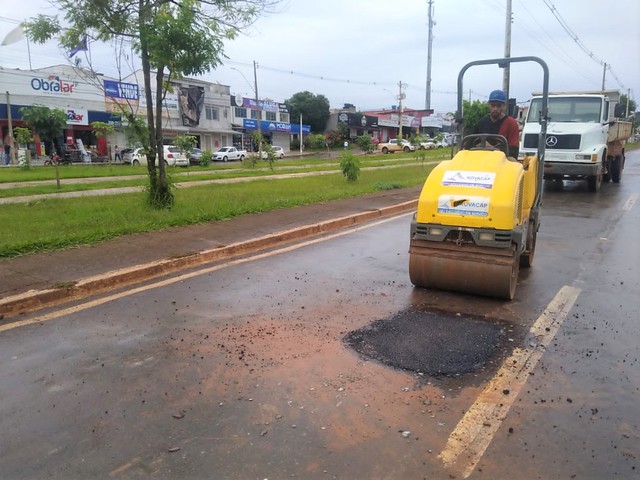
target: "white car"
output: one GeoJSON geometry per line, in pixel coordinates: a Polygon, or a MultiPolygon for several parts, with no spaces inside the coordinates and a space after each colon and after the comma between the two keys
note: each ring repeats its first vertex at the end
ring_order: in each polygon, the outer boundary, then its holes
{"type": "MultiPolygon", "coordinates": [[[[285,155],[283,147],[277,146],[271,146],[271,149],[275,157],[279,159],[283,159],[285,155]]],[[[267,158],[267,152],[263,150],[262,154],[262,158],[265,159],[267,158]]]]}
{"type": "MultiPolygon", "coordinates": [[[[189,161],[186,155],[178,147],[170,145],[163,145],[163,151],[165,164],[169,166],[189,166],[189,161]]],[[[124,163],[129,163],[135,166],[140,165],[147,165],[147,158],[145,153],[144,155],[142,148],[136,148],[130,154],[126,154],[123,159],[124,163]]],[[[156,158],[156,165],[158,165],[158,158],[156,158]]]]}

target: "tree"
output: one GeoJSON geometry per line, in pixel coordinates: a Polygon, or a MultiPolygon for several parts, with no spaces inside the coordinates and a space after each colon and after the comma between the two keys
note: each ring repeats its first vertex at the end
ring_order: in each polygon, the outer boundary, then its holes
{"type": "Polygon", "coordinates": [[[632,113],[636,111],[637,104],[636,106],[636,102],[632,99],[629,99],[627,95],[626,94],[622,94],[619,102],[622,108],[623,114],[623,116],[626,116],[627,112],[627,101],[628,103],[628,113],[629,115],[634,114],[632,113]]]}
{"type": "Polygon", "coordinates": [[[307,91],[302,91],[295,94],[284,102],[286,104],[292,120],[298,119],[302,115],[303,122],[310,125],[311,132],[316,133],[324,132],[328,120],[330,115],[329,107],[330,105],[328,100],[323,94],[316,95],[307,91]]]}
{"type": "Polygon", "coordinates": [[[463,110],[464,114],[463,123],[463,136],[473,134],[480,119],[489,114],[489,111],[487,103],[479,100],[475,100],[471,102],[463,99],[463,110]]]}
{"type": "Polygon", "coordinates": [[[193,135],[187,135],[177,135],[174,139],[173,143],[189,158],[190,158],[193,151],[197,144],[197,137],[193,135]]]}
{"type": "Polygon", "coordinates": [[[25,149],[24,166],[25,170],[30,168],[31,152],[28,145],[32,138],[32,133],[30,129],[22,127],[16,127],[13,129],[13,133],[19,145],[24,145],[28,148],[25,149]]]}
{"type": "Polygon", "coordinates": [[[147,108],[146,115],[146,126],[140,124],[132,109],[123,108],[122,114],[134,128],[142,145],[148,151],[149,201],[152,206],[162,209],[171,206],[174,200],[166,174],[163,156],[162,108],[164,96],[171,87],[171,80],[183,76],[203,74],[221,64],[224,57],[224,41],[234,39],[240,30],[256,20],[260,12],[277,3],[271,0],[101,0],[52,0],[52,4],[65,14],[66,26],[62,27],[57,16],[39,16],[24,24],[27,37],[40,44],[58,35],[60,45],[69,51],[88,39],[114,43],[120,46],[130,43],[134,52],[139,55],[142,67],[147,108]],[[152,72],[155,74],[155,102],[152,96],[152,72]]]}
{"type": "Polygon", "coordinates": [[[34,105],[27,107],[22,107],[20,111],[23,121],[40,136],[42,141],[51,143],[49,152],[53,151],[55,139],[60,137],[62,130],[66,127],[67,121],[67,114],[61,109],[56,108],[52,109],[45,106],[34,105]]]}

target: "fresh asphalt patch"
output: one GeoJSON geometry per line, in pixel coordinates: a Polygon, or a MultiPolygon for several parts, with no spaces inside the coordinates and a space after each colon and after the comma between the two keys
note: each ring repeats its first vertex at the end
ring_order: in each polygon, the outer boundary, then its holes
{"type": "Polygon", "coordinates": [[[435,377],[445,376],[453,377],[483,370],[500,362],[507,338],[507,333],[503,325],[484,318],[476,318],[462,315],[437,312],[426,312],[413,309],[408,309],[387,318],[378,320],[364,327],[349,333],[344,337],[345,343],[366,358],[373,359],[390,367],[435,377]]]}

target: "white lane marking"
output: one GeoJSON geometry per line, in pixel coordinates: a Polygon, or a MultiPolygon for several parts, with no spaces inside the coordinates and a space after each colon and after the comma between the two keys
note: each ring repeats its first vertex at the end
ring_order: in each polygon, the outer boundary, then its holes
{"type": "Polygon", "coordinates": [[[496,374],[484,389],[450,435],[444,449],[438,456],[447,468],[466,479],[473,471],[486,450],[527,380],[573,306],[581,290],[570,286],[563,286],[529,330],[530,340],[535,345],[530,348],[516,348],[510,357],[505,360],[496,374]]]}
{"type": "Polygon", "coordinates": [[[638,198],[638,194],[637,193],[630,196],[625,203],[622,208],[623,211],[630,211],[636,202],[638,198]]]}
{"type": "Polygon", "coordinates": [[[128,290],[87,302],[29,319],[0,325],[0,333],[6,331],[25,326],[41,323],[85,310],[138,293],[184,281],[202,275],[233,266],[284,253],[318,243],[354,233],[392,221],[405,216],[413,215],[413,211],[407,212],[353,228],[337,232],[333,234],[317,238],[271,251],[265,252],[248,257],[236,259],[209,267],[190,272],[184,274],[141,286],[135,287],[128,290]]]}

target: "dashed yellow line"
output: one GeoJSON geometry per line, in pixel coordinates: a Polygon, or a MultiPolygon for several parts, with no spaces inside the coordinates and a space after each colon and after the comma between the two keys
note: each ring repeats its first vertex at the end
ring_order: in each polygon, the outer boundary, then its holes
{"type": "Polygon", "coordinates": [[[474,470],[508,413],[512,405],[538,362],[549,345],[580,294],[581,290],[570,286],[564,286],[556,295],[531,328],[529,334],[533,346],[529,348],[516,348],[510,357],[505,360],[496,374],[481,393],[450,435],[444,449],[438,456],[449,470],[466,479],[474,470]]]}

